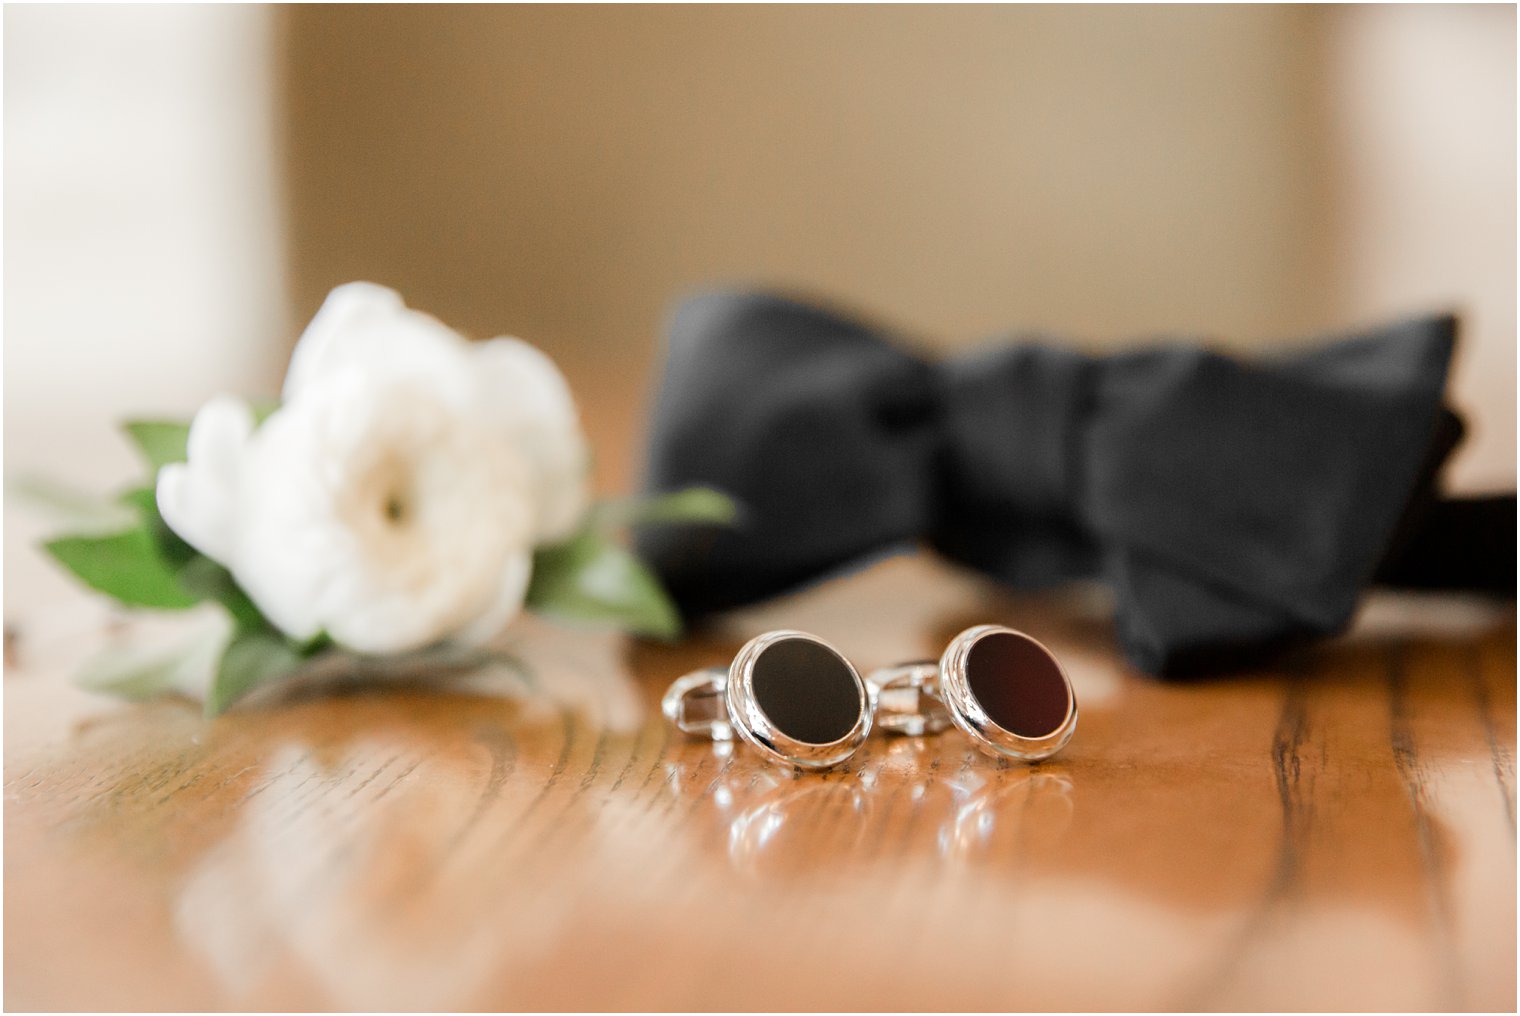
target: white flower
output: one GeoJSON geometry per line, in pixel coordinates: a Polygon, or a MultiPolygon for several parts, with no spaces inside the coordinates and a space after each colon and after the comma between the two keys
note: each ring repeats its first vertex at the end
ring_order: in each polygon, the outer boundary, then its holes
{"type": "Polygon", "coordinates": [[[532,473],[536,542],[549,543],[568,536],[578,525],[588,503],[588,452],[569,387],[551,359],[530,344],[509,336],[471,343],[429,315],[406,307],[398,293],[372,283],[354,282],[333,289],[297,344],[284,384],[283,398],[290,403],[314,385],[353,370],[369,375],[426,378],[460,408],[499,430],[503,439],[527,457],[532,473]]]}
{"type": "Polygon", "coordinates": [[[255,430],[248,407],[224,396],[205,405],[192,424],[187,462],[162,469],[156,497],[165,520],[187,542],[227,567],[268,619],[291,637],[306,640],[324,631],[344,647],[367,653],[397,653],[447,639],[474,643],[488,638],[521,609],[535,544],[569,533],[585,509],[585,446],[565,383],[546,356],[515,339],[471,345],[428,315],[408,310],[394,293],[376,286],[355,283],[335,290],[299,342],[285,386],[283,405],[255,430]]]}

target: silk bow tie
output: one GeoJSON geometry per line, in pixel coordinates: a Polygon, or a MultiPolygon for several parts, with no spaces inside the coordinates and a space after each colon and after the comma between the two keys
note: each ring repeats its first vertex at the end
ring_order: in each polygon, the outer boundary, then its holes
{"type": "Polygon", "coordinates": [[[1290,643],[1335,632],[1348,624],[1361,589],[1373,580],[1514,591],[1514,497],[1443,502],[1434,495],[1435,473],[1460,438],[1461,422],[1441,404],[1456,325],[1450,316],[1423,319],[1249,363],[1185,344],[1166,345],[1099,358],[1035,341],[1013,341],[936,364],[911,355],[856,320],[773,296],[719,291],[680,306],[672,325],[664,378],[653,417],[646,486],[657,492],[701,483],[727,492],[743,506],[740,525],[733,529],[645,528],[637,541],[689,617],[785,592],[914,541],[925,541],[944,556],[1018,587],[1040,587],[1071,579],[1102,578],[1113,588],[1119,642],[1134,665],[1153,674],[1180,674],[1235,666],[1290,643]]]}

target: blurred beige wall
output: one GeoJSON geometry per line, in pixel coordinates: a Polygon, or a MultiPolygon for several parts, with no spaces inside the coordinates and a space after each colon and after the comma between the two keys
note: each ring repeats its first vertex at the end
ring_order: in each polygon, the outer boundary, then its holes
{"type": "MultiPolygon", "coordinates": [[[[619,7],[285,7],[294,309],[304,318],[331,284],[361,276],[399,286],[413,302],[478,335],[515,330],[561,357],[579,390],[649,379],[664,315],[678,294],[720,282],[762,283],[816,292],[862,308],[948,348],[1015,326],[1046,327],[1096,349],[1162,333],[1196,334],[1242,348],[1432,307],[1460,306],[1470,319],[1457,396],[1481,422],[1458,476],[1467,487],[1514,481],[1514,11],[1287,7],[619,7]]],[[[603,435],[602,462],[625,460],[638,435],[603,435]]]]}
{"type": "Polygon", "coordinates": [[[1315,79],[1322,35],[1311,12],[1288,8],[555,7],[385,8],[286,8],[294,278],[301,315],[336,281],[363,276],[399,286],[414,302],[479,335],[509,329],[543,344],[573,372],[606,366],[645,379],[670,302],[692,288],[735,280],[800,288],[856,304],[942,345],[963,344],[1016,325],[1055,328],[1086,344],[1114,343],[1159,330],[1207,331],[1237,341],[1318,327],[1331,315],[1322,273],[1323,169],[1318,163],[1315,79]]]}

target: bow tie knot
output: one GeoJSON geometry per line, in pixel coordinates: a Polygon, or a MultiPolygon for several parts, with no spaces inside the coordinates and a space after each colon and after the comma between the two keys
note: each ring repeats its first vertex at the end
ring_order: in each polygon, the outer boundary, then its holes
{"type": "Polygon", "coordinates": [[[1018,344],[984,348],[944,363],[939,369],[943,395],[941,468],[933,479],[940,488],[941,512],[934,527],[938,538],[955,544],[957,528],[967,517],[1020,520],[1025,526],[1056,522],[1075,527],[1084,526],[1082,496],[1087,459],[1082,427],[1093,395],[1095,361],[1077,352],[1023,341],[1018,344]]]}

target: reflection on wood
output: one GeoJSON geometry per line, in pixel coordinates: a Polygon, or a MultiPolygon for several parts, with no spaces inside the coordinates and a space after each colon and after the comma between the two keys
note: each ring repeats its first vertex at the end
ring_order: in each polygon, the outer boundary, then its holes
{"type": "Polygon", "coordinates": [[[1123,671],[1105,624],[1080,601],[1010,597],[922,559],[907,557],[732,620],[673,646],[652,645],[522,623],[509,636],[533,675],[460,675],[435,686],[340,687],[270,696],[208,724],[187,704],[116,705],[71,691],[62,677],[70,647],[16,642],[6,684],[6,1005],[11,1008],[629,1008],[690,1009],[1513,1008],[1515,1003],[1514,630],[1512,614],[1458,606],[1455,628],[1365,630],[1276,670],[1187,685],[1164,685],[1123,671]],[[798,627],[827,637],[865,668],[931,654],[962,627],[989,620],[1029,630],[1063,656],[1082,702],[1082,724],[1066,752],[1036,767],[991,761],[954,731],[927,739],[873,737],[843,771],[802,777],[764,764],[742,746],[704,744],[671,734],[658,712],[665,684],[686,670],[726,660],[748,636],[770,627],[798,627]]]}

